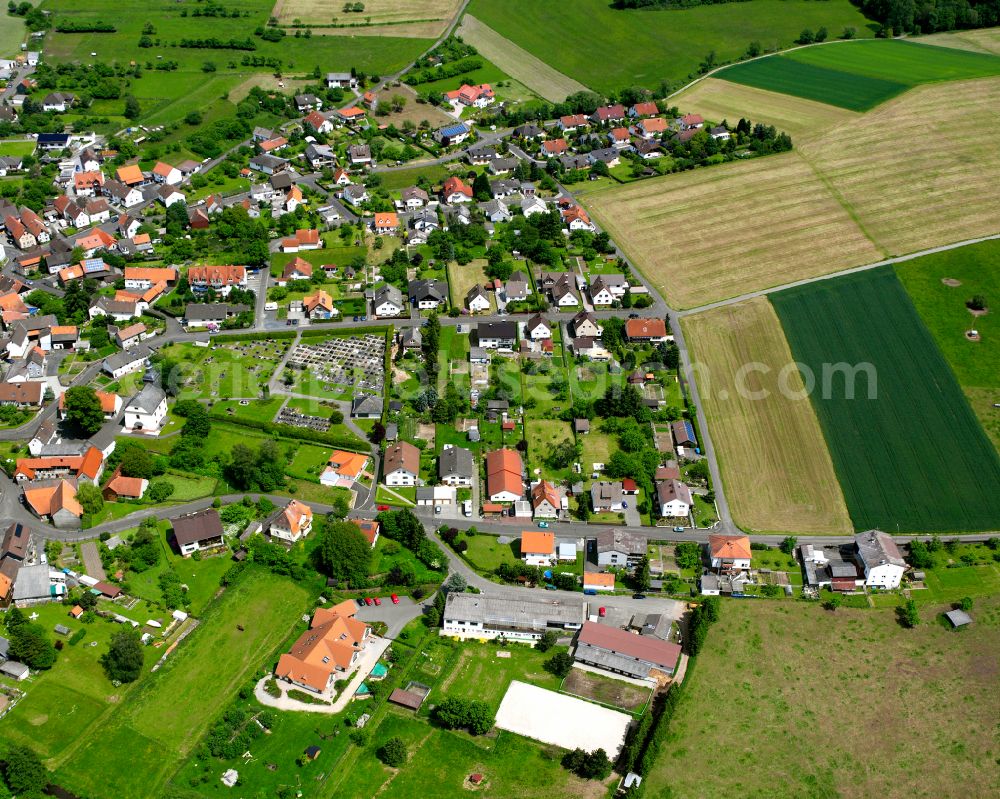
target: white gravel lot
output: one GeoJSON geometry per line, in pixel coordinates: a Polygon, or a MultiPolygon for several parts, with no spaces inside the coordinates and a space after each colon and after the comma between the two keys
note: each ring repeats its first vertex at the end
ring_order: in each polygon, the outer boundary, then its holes
{"type": "Polygon", "coordinates": [[[631,719],[627,714],[605,708],[589,702],[518,681],[512,681],[503,699],[496,717],[496,727],[568,749],[580,748],[589,751],[602,747],[613,762],[623,745],[631,719]]]}

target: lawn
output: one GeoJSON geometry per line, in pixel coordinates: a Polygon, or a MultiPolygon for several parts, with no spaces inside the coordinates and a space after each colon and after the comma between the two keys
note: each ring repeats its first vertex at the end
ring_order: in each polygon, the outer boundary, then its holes
{"type": "Polygon", "coordinates": [[[779,292],[771,296],[794,356],[816,381],[812,397],[855,528],[907,531],[993,530],[1000,524],[1000,459],[972,412],[954,376],[891,268],[882,268],[779,292]],[[841,366],[857,371],[837,373],[841,366]]]}
{"type": "Polygon", "coordinates": [[[6,140],[0,141],[0,156],[27,156],[33,153],[36,146],[34,140],[25,140],[17,139],[15,140],[6,140]]]}
{"type": "Polygon", "coordinates": [[[479,534],[464,536],[469,547],[464,554],[477,570],[484,572],[493,571],[502,563],[512,564],[518,562],[520,554],[520,547],[519,540],[515,539],[512,543],[500,544],[494,535],[479,534]]]}
{"type": "Polygon", "coordinates": [[[855,28],[859,36],[871,36],[866,19],[846,0],[816,3],[799,0],[762,0],[719,7],[710,4],[686,9],[615,10],[606,0],[581,0],[568,9],[554,4],[520,0],[497,3],[490,0],[472,0],[467,11],[478,20],[560,72],[597,91],[606,93],[636,85],[655,88],[663,81],[680,82],[696,71],[708,52],[714,52],[717,61],[733,60],[743,54],[750,42],[756,40],[766,49],[791,45],[805,27],[814,30],[822,26],[838,33],[848,26],[855,28]],[[572,42],[572,46],[553,46],[553,42],[572,42]]]}
{"type": "MultiPolygon", "coordinates": [[[[460,309],[465,307],[465,299],[469,291],[476,285],[486,285],[489,281],[484,271],[487,264],[486,259],[474,259],[466,265],[462,265],[452,262],[447,265],[447,276],[450,292],[450,299],[452,306],[460,309]]],[[[495,306],[494,301],[490,298],[491,308],[495,306]]]]}
{"type": "Polygon", "coordinates": [[[421,177],[425,177],[432,184],[440,183],[450,175],[451,171],[441,165],[428,166],[399,169],[378,173],[381,179],[381,186],[389,191],[398,191],[416,184],[417,180],[421,177]]]}
{"type": "Polygon", "coordinates": [[[556,446],[566,441],[574,443],[574,434],[570,423],[558,420],[529,419],[526,423],[526,437],[528,442],[527,463],[530,479],[536,479],[536,470],[540,470],[542,476],[551,480],[563,480],[571,476],[571,467],[552,468],[547,465],[546,460],[556,446]]]}
{"type": "Polygon", "coordinates": [[[738,526],[749,532],[776,532],[795,531],[823,534],[850,533],[853,528],[816,415],[802,385],[778,318],[766,298],[759,298],[709,311],[683,319],[699,384],[730,506],[738,526]],[[747,364],[757,364],[760,368],[746,369],[747,364]]]}
{"type": "Polygon", "coordinates": [[[250,400],[248,405],[244,405],[239,400],[228,400],[217,402],[212,407],[213,412],[229,414],[233,417],[265,422],[273,421],[285,398],[280,397],[271,397],[267,399],[250,400]]]}
{"type": "Polygon", "coordinates": [[[928,248],[997,232],[995,210],[1000,199],[1000,151],[981,135],[994,118],[991,109],[1000,103],[1000,77],[919,87],[877,109],[797,144],[797,152],[662,177],[589,193],[581,198],[598,220],[674,307],[687,308],[928,248]],[[920,147],[899,146],[908,141],[920,141],[920,147]],[[684,259],[670,256],[684,251],[684,259]]]}
{"type": "Polygon", "coordinates": [[[372,560],[371,575],[386,575],[395,565],[410,564],[416,575],[416,584],[438,584],[443,580],[444,576],[443,572],[431,570],[418,560],[413,552],[394,541],[383,536],[380,536],[373,551],[372,560]]]}
{"type": "Polygon", "coordinates": [[[994,793],[996,741],[982,730],[993,728],[1000,709],[1000,695],[996,691],[995,654],[1000,646],[1000,598],[977,602],[975,628],[952,633],[924,610],[916,630],[901,628],[892,609],[823,611],[818,603],[730,602],[723,605],[720,621],[711,629],[705,649],[693,665],[659,760],[644,781],[647,796],[715,796],[723,793],[746,797],[807,796],[811,797],[878,796],[893,799],[946,796],[980,796],[994,793]],[[712,712],[720,707],[740,707],[738,714],[712,712]],[[914,703],[914,697],[933,695],[935,701],[914,703]]]}
{"type": "Polygon", "coordinates": [[[164,785],[240,685],[270,657],[308,605],[308,591],[290,580],[263,572],[252,572],[238,586],[232,587],[207,611],[198,630],[188,637],[157,673],[146,676],[120,708],[109,707],[105,715],[114,714],[114,724],[104,723],[97,727],[78,728],[69,749],[60,756],[56,773],[57,782],[75,792],[98,796],[160,797],[164,785]],[[136,757],[145,764],[142,769],[135,769],[136,757]]]}
{"type": "Polygon", "coordinates": [[[318,482],[319,476],[329,461],[331,448],[302,443],[297,449],[290,463],[286,468],[286,472],[291,476],[318,482]]]}
{"type": "Polygon", "coordinates": [[[529,646],[510,646],[503,650],[508,657],[497,657],[498,649],[495,641],[486,643],[468,642],[459,645],[458,657],[450,671],[441,681],[437,689],[444,696],[485,701],[496,712],[511,681],[515,679],[530,683],[550,690],[556,690],[561,680],[543,669],[543,662],[554,654],[555,650],[544,653],[529,646]]]}
{"type": "Polygon", "coordinates": [[[945,358],[950,365],[977,415],[996,446],[1000,449],[1000,412],[993,404],[1000,401],[1000,287],[1000,242],[992,241],[926,256],[895,266],[896,273],[945,358]],[[993,307],[986,315],[974,316],[965,305],[975,295],[983,295],[993,307]],[[982,338],[978,342],[968,340],[964,333],[974,327],[982,338]]]}
{"type": "Polygon", "coordinates": [[[588,477],[595,463],[607,463],[614,452],[618,449],[617,442],[612,435],[596,431],[592,426],[591,432],[580,435],[583,451],[581,463],[584,473],[584,477],[588,477]]]}
{"type": "Polygon", "coordinates": [[[865,111],[918,84],[1000,75],[1000,58],[990,55],[896,40],[874,40],[845,42],[806,48],[733,66],[718,73],[721,79],[805,98],[857,111],[865,111]]]}

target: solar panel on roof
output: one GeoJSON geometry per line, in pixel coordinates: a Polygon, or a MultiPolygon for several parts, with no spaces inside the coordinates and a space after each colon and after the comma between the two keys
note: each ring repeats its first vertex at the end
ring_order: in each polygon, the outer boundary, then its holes
{"type": "Polygon", "coordinates": [[[105,264],[101,258],[91,258],[83,261],[83,265],[85,272],[92,272],[103,271],[105,268],[105,264]]]}

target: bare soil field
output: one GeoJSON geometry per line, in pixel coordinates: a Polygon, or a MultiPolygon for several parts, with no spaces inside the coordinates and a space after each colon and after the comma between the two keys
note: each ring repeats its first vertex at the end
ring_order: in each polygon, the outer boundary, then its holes
{"type": "Polygon", "coordinates": [[[465,14],[456,33],[472,45],[486,58],[508,75],[545,99],[554,102],[560,102],[573,93],[587,90],[586,86],[556,70],[470,15],[465,14]]]}
{"type": "Polygon", "coordinates": [[[676,308],[690,308],[770,287],[819,276],[897,255],[997,232],[996,209],[1000,200],[1000,150],[985,132],[994,128],[1000,97],[1000,77],[917,87],[863,116],[840,123],[819,136],[802,140],[794,152],[581,193],[583,202],[676,308]]]}
{"type": "Polygon", "coordinates": [[[882,256],[804,160],[795,152],[691,171],[602,190],[580,197],[594,216],[676,308],[691,308],[740,294],[879,260],[882,256]]]}
{"type": "Polygon", "coordinates": [[[632,712],[641,710],[651,697],[651,688],[638,686],[621,680],[577,668],[573,668],[563,682],[561,690],[579,697],[590,699],[603,704],[610,705],[632,712]]]}
{"type": "Polygon", "coordinates": [[[950,608],[921,608],[921,623],[914,629],[902,629],[890,609],[841,609],[831,613],[814,604],[788,601],[724,602],[720,620],[711,630],[705,649],[694,664],[659,760],[644,782],[647,796],[704,797],[726,795],[755,799],[782,797],[880,797],[891,799],[996,795],[997,720],[1000,710],[998,651],[1000,647],[1000,597],[976,599],[973,627],[955,632],[942,626],[936,614],[950,608]]]}
{"type": "Polygon", "coordinates": [[[770,124],[788,133],[797,145],[804,136],[814,136],[840,123],[861,118],[859,113],[827,104],[713,78],[706,78],[671,99],[671,103],[677,105],[684,113],[698,113],[715,122],[727,121],[734,125],[741,117],[770,124]]]}
{"type": "Polygon", "coordinates": [[[917,42],[931,45],[949,47],[993,54],[1000,55],[1000,28],[965,30],[934,34],[916,39],[917,42]]]}
{"type": "Polygon", "coordinates": [[[691,345],[695,372],[716,445],[722,474],[735,520],[743,529],[753,532],[806,532],[814,534],[847,534],[854,531],[820,426],[797,369],[777,316],[766,297],[754,299],[683,318],[682,324],[691,345]],[[757,392],[766,392],[768,396],[755,399],[757,392]]]}
{"type": "Polygon", "coordinates": [[[317,0],[278,0],[272,13],[282,25],[291,25],[296,22],[312,26],[313,35],[386,36],[435,39],[441,35],[461,4],[461,0],[365,0],[363,12],[343,12],[343,4],[317,0]]]}
{"type": "Polygon", "coordinates": [[[997,109],[1000,104],[1000,77],[918,87],[853,122],[838,126],[819,139],[803,143],[801,153],[819,171],[857,217],[875,244],[892,256],[998,231],[997,208],[1000,201],[1000,150],[992,138],[982,133],[997,126],[997,109]]]}

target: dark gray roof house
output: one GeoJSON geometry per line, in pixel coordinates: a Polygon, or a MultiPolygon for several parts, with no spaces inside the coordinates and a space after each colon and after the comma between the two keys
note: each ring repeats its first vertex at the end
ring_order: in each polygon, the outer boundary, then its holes
{"type": "Polygon", "coordinates": [[[438,467],[439,477],[443,482],[458,481],[464,482],[471,481],[474,475],[475,468],[472,454],[470,450],[456,446],[451,446],[442,450],[439,456],[438,467]]]}

